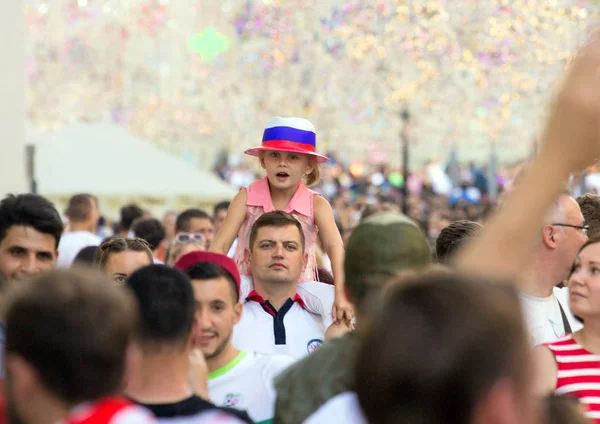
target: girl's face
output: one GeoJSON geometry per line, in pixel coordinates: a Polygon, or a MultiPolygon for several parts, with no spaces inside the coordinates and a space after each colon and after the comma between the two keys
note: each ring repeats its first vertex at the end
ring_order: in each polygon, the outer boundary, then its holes
{"type": "Polygon", "coordinates": [[[573,271],[569,279],[569,295],[571,311],[577,316],[584,320],[592,318],[600,317],[600,243],[594,243],[586,247],[580,252],[575,261],[573,271]]]}
{"type": "Polygon", "coordinates": [[[305,175],[310,174],[314,168],[314,166],[309,159],[308,155],[290,152],[278,151],[266,151],[261,156],[261,165],[266,171],[269,182],[272,187],[282,190],[293,188],[298,186],[305,175]]]}

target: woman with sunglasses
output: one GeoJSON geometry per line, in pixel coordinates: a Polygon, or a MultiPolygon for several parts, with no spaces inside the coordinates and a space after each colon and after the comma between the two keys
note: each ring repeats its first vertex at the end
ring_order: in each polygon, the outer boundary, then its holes
{"type": "Polygon", "coordinates": [[[545,395],[552,393],[577,397],[585,409],[587,417],[595,423],[600,423],[600,238],[595,238],[590,240],[581,248],[573,266],[568,282],[569,292],[569,303],[571,311],[576,317],[585,323],[583,329],[553,342],[535,348],[535,362],[538,369],[536,381],[540,394],[545,395]]]}
{"type": "Polygon", "coordinates": [[[171,243],[165,257],[165,264],[172,267],[181,257],[188,253],[195,251],[205,251],[206,240],[202,233],[178,233],[171,243]]]}

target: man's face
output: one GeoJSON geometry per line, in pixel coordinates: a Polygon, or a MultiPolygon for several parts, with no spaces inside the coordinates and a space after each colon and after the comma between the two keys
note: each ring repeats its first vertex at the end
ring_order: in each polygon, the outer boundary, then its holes
{"type": "Polygon", "coordinates": [[[212,279],[204,280],[192,280],[193,289],[197,307],[196,314],[198,333],[195,338],[195,346],[201,350],[207,359],[215,358],[224,351],[230,343],[233,327],[241,319],[242,307],[241,302],[234,302],[234,294],[232,284],[224,276],[212,279]]]}
{"type": "Polygon", "coordinates": [[[90,215],[90,221],[96,225],[98,224],[101,214],[96,200],[92,198],[91,201],[91,206],[92,204],[90,215]]]}
{"type": "MultiPolygon", "coordinates": [[[[567,279],[578,252],[587,240],[587,236],[579,229],[565,226],[556,226],[560,229],[556,233],[556,239],[558,246],[556,250],[557,260],[561,260],[564,264],[562,273],[557,281],[559,282],[567,279]]],[[[564,211],[563,220],[552,224],[561,224],[577,226],[583,226],[585,222],[578,203],[571,196],[563,196],[560,201],[564,211]]]]}
{"type": "Polygon", "coordinates": [[[13,226],[8,229],[6,236],[0,243],[0,273],[7,281],[23,279],[29,276],[53,270],[55,268],[58,255],[56,247],[56,240],[52,235],[40,232],[31,227],[21,226],[13,226]]]}
{"type": "Polygon", "coordinates": [[[170,241],[174,238],[175,234],[175,228],[177,215],[172,213],[169,213],[165,215],[163,220],[163,224],[165,228],[166,234],[165,238],[170,241]]]}
{"type": "Polygon", "coordinates": [[[283,227],[263,227],[258,230],[257,237],[250,253],[250,258],[252,273],[255,280],[267,282],[292,283],[297,283],[307,263],[307,255],[303,251],[299,230],[296,226],[291,225],[283,227]]]}
{"type": "Polygon", "coordinates": [[[213,219],[215,234],[216,232],[217,234],[221,227],[224,222],[227,215],[227,209],[219,209],[213,219]]]}
{"type": "Polygon", "coordinates": [[[206,241],[206,249],[208,249],[213,239],[214,232],[214,228],[212,223],[210,219],[206,218],[192,218],[190,221],[190,233],[200,233],[205,237],[206,241]]]}

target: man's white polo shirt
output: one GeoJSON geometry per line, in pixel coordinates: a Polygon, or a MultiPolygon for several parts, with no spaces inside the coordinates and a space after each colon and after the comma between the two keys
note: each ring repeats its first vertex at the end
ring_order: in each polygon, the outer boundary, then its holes
{"type": "Polygon", "coordinates": [[[295,362],[293,358],[282,355],[264,355],[246,350],[242,350],[235,359],[223,367],[210,373],[208,377],[208,388],[211,401],[218,406],[230,407],[246,411],[252,420],[259,424],[273,422],[276,393],[274,386],[274,380],[276,376],[289,366],[295,362]]]}
{"type": "MultiPolygon", "coordinates": [[[[303,292],[308,296],[312,296],[311,303],[315,301],[324,303],[323,309],[326,317],[307,311],[304,299],[297,293],[293,299],[288,299],[280,309],[276,310],[272,305],[253,290],[247,295],[242,291],[242,297],[244,304],[241,320],[235,325],[233,335],[233,345],[240,349],[246,349],[265,354],[282,354],[299,359],[311,353],[323,343],[325,333],[331,322],[331,306],[333,302],[333,287],[322,291],[328,294],[330,290],[332,295],[312,295],[307,291],[303,292]],[[325,296],[332,299],[322,300],[325,296]]],[[[298,287],[309,287],[310,283],[303,283],[298,287]]]]}

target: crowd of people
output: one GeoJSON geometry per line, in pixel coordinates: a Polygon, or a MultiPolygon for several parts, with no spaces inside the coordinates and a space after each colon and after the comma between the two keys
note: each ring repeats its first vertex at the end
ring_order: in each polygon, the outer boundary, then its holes
{"type": "Polygon", "coordinates": [[[321,166],[330,159],[317,153],[315,128],[302,118],[275,118],[265,127],[262,144],[245,152],[255,157],[267,176],[248,183],[232,201],[218,204],[210,214],[197,208],[167,214],[159,221],[134,204],[122,207],[119,227],[107,235],[98,199],[91,194],[74,194],[62,216],[48,200],[36,194],[9,195],[0,202],[0,246],[2,374],[0,421],[15,423],[338,423],[507,424],[600,422],[600,320],[600,207],[600,198],[593,192],[576,197],[566,188],[570,178],[600,158],[600,90],[600,42],[590,42],[578,56],[554,102],[538,150],[495,209],[470,215],[468,197],[446,206],[455,212],[462,201],[466,215],[449,216],[437,232],[423,231],[420,205],[405,216],[380,192],[380,202],[368,201],[357,210],[360,216],[344,223],[341,209],[308,187],[319,181],[321,166]]]}

